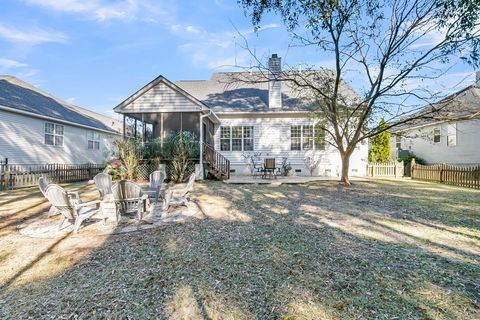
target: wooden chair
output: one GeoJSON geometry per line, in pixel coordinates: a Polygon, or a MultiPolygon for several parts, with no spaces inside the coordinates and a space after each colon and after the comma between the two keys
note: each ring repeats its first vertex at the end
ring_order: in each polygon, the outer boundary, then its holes
{"type": "Polygon", "coordinates": [[[193,173],[189,178],[187,185],[183,188],[175,188],[175,187],[168,189],[165,196],[164,205],[164,210],[168,210],[172,206],[178,206],[182,205],[187,206],[189,192],[190,193],[193,188],[193,186],[195,179],[195,173],[193,173]]]}
{"type": "MultiPolygon", "coordinates": [[[[39,178],[38,182],[39,188],[44,197],[48,199],[46,195],[46,190],[49,185],[48,181],[43,177],[43,176],[39,178]]],[[[68,195],[72,204],[80,204],[81,200],[78,192],[67,192],[68,195]]],[[[52,205],[49,210],[48,214],[48,218],[54,215],[59,214],[58,210],[52,205]]]]}
{"type": "Polygon", "coordinates": [[[124,215],[132,212],[136,212],[138,223],[142,220],[145,212],[148,198],[148,194],[143,194],[141,187],[137,184],[131,181],[126,180],[122,180],[112,185],[112,192],[114,201],[117,207],[117,221],[119,221],[120,215],[124,215]]]}
{"type": "Polygon", "coordinates": [[[155,199],[155,203],[158,203],[158,199],[161,197],[163,200],[163,197],[161,193],[161,189],[162,189],[165,177],[163,172],[162,172],[158,170],[153,172],[152,172],[149,177],[149,188],[147,191],[143,192],[149,196],[153,196],[155,199]]]}
{"type": "MultiPolygon", "coordinates": [[[[47,198],[50,202],[62,216],[59,228],[61,230],[66,219],[68,221],[74,220],[74,233],[77,233],[79,228],[83,221],[84,221],[99,213],[99,206],[100,202],[99,200],[77,204],[72,203],[68,194],[62,187],[51,183],[46,189],[45,193],[47,198]]],[[[105,217],[100,218],[105,222],[105,217]]]]}
{"type": "Polygon", "coordinates": [[[95,183],[95,185],[100,194],[100,198],[103,200],[104,197],[108,194],[112,194],[112,178],[110,175],[103,173],[98,173],[93,179],[95,183]]]}

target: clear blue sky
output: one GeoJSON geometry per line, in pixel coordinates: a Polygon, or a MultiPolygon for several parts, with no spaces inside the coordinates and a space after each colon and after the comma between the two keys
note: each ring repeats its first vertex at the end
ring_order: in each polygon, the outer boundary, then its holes
{"type": "MultiPolygon", "coordinates": [[[[0,74],[14,75],[60,98],[101,113],[112,115],[111,109],[135,91],[160,74],[174,81],[182,79],[206,79],[221,66],[236,64],[249,65],[250,56],[240,46],[243,42],[236,29],[247,38],[250,46],[255,49],[258,55],[277,53],[292,65],[302,62],[309,64],[327,66],[333,61],[312,50],[288,49],[291,40],[278,17],[267,16],[259,33],[253,33],[250,21],[235,0],[199,0],[195,1],[153,0],[1,0],[0,33],[0,74]]],[[[467,68],[453,70],[460,78],[473,71],[467,68]]]]}

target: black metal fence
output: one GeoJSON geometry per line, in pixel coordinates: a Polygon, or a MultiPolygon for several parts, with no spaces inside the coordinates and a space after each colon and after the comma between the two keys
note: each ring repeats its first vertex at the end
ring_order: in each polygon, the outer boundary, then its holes
{"type": "Polygon", "coordinates": [[[91,179],[97,174],[105,169],[105,164],[17,164],[12,164],[8,162],[8,158],[0,161],[0,191],[7,190],[11,190],[17,188],[34,186],[38,184],[38,180],[42,175],[50,181],[56,183],[61,183],[83,181],[91,179]]]}

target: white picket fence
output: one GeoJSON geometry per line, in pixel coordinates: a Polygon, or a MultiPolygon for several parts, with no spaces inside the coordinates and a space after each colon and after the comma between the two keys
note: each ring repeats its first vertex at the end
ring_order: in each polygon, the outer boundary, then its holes
{"type": "Polygon", "coordinates": [[[367,176],[374,177],[394,177],[396,178],[404,176],[404,164],[402,160],[401,162],[395,161],[391,161],[384,163],[369,163],[367,166],[367,176]]]}

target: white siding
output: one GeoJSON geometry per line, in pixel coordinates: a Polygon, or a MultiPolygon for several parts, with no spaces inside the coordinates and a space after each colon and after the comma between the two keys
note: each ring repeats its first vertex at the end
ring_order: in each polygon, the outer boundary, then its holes
{"type": "MultiPolygon", "coordinates": [[[[469,164],[476,163],[480,163],[480,120],[472,120],[456,122],[457,133],[456,136],[456,146],[447,146],[447,137],[448,123],[441,123],[410,130],[402,134],[401,146],[403,150],[408,150],[417,156],[423,158],[429,163],[469,164]],[[441,140],[438,144],[433,142],[433,131],[435,127],[440,127],[441,131],[441,140]]],[[[392,134],[391,141],[393,148],[395,145],[395,135],[392,134]]]]}
{"type": "Polygon", "coordinates": [[[198,111],[200,107],[182,94],[166,85],[167,84],[161,82],[144,93],[121,110],[127,112],[164,112],[179,111],[177,112],[186,111],[198,111]]]}
{"type": "MultiPolygon", "coordinates": [[[[238,118],[221,118],[221,124],[215,126],[215,149],[228,158],[231,162],[231,169],[235,169],[235,174],[249,174],[249,170],[242,157],[242,151],[229,151],[231,152],[220,151],[220,126],[254,126],[254,152],[262,152],[261,157],[275,157],[277,166],[281,165],[282,157],[287,157],[292,167],[292,174],[297,175],[311,175],[305,165],[304,160],[305,151],[290,151],[290,127],[293,125],[303,125],[313,124],[313,119],[306,117],[282,116],[274,117],[270,116],[266,117],[249,115],[248,117],[238,118]],[[301,170],[301,172],[295,172],[295,170],[301,170]]],[[[325,176],[339,176],[341,172],[341,159],[337,150],[333,147],[327,144],[325,151],[317,151],[321,159],[320,164],[314,175],[325,176]]],[[[359,146],[352,155],[350,163],[350,175],[364,176],[365,174],[368,155],[367,152],[368,148],[367,143],[359,146]]]]}
{"type": "Polygon", "coordinates": [[[110,154],[113,149],[113,141],[122,137],[118,135],[110,134],[98,131],[100,135],[100,150],[88,150],[87,143],[87,135],[88,129],[45,120],[0,110],[0,158],[8,158],[10,163],[30,163],[34,164],[55,163],[77,164],[92,163],[102,163],[109,159],[110,154]],[[64,125],[64,140],[63,147],[46,145],[44,143],[44,122],[52,122],[64,125]]]}

